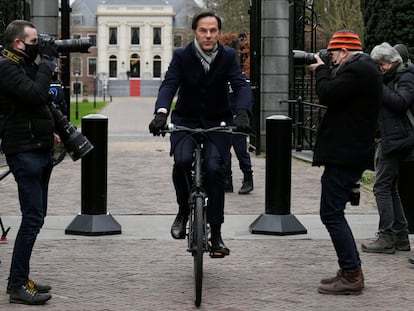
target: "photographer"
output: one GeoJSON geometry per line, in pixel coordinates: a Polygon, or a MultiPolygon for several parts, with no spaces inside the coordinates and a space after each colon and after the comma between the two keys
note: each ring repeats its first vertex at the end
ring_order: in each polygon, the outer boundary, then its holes
{"type": "Polygon", "coordinates": [[[5,154],[7,161],[17,183],[21,214],[21,223],[15,241],[11,263],[9,280],[7,286],[7,291],[10,295],[10,303],[36,305],[43,304],[51,298],[49,292],[50,286],[37,284],[29,278],[29,266],[32,250],[38,234],[43,225],[47,207],[48,185],[52,170],[51,148],[58,137],[54,135],[54,119],[48,107],[48,93],[52,73],[51,62],[57,55],[57,51],[53,44],[44,44],[39,49],[38,34],[36,28],[32,23],[22,20],[15,20],[8,25],[4,34],[4,47],[3,56],[0,60],[0,86],[2,90],[0,97],[0,113],[6,116],[6,120],[2,140],[2,149],[5,154]]]}
{"type": "Polygon", "coordinates": [[[407,116],[407,111],[411,109],[414,98],[414,68],[402,59],[398,51],[389,44],[385,42],[374,47],[371,53],[371,57],[378,65],[383,75],[383,99],[378,122],[379,129],[377,139],[376,160],[376,172],[375,183],[373,188],[379,214],[379,221],[377,237],[374,241],[367,243],[362,243],[361,247],[363,252],[393,254],[396,250],[403,251],[411,250],[408,232],[408,223],[402,206],[398,189],[400,162],[412,148],[414,144],[414,136],[412,132],[412,126],[407,116]]]}
{"type": "Polygon", "coordinates": [[[382,78],[378,67],[370,57],[362,52],[362,45],[358,35],[354,32],[346,30],[336,31],[331,39],[327,48],[331,55],[331,67],[327,66],[318,55],[314,55],[317,63],[311,64],[307,68],[315,72],[316,82],[316,90],[321,104],[328,107],[317,134],[313,160],[313,166],[324,166],[324,170],[321,180],[322,189],[320,205],[320,216],[329,233],[337,254],[340,269],[335,276],[322,279],[318,291],[324,294],[344,295],[349,294],[360,294],[364,286],[364,278],[361,267],[361,262],[352,232],[344,215],[346,204],[350,199],[353,185],[359,181],[364,170],[372,167],[374,150],[374,141],[378,115],[382,96],[382,78]]]}

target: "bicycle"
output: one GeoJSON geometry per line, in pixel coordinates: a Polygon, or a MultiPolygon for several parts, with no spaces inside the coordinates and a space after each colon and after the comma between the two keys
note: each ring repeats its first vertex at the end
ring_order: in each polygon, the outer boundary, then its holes
{"type": "Polygon", "coordinates": [[[225,257],[213,252],[208,242],[209,230],[207,223],[206,216],[207,204],[208,198],[203,186],[203,141],[208,138],[206,133],[213,132],[218,132],[234,134],[243,134],[234,132],[232,127],[227,126],[223,121],[220,126],[206,129],[200,128],[190,128],[171,124],[160,133],[170,133],[185,132],[197,143],[193,153],[192,181],[189,202],[190,213],[189,218],[189,222],[187,236],[188,247],[187,251],[192,254],[194,262],[195,305],[199,307],[201,303],[202,291],[203,269],[203,257],[204,253],[209,253],[212,258],[220,258],[225,257]]]}

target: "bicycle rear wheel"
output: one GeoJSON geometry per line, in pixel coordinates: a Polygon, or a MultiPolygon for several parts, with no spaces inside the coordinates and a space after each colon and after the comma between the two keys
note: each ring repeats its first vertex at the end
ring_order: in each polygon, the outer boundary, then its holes
{"type": "Polygon", "coordinates": [[[195,291],[195,304],[198,308],[201,304],[202,290],[203,268],[204,240],[204,222],[203,201],[203,197],[196,197],[196,202],[194,212],[194,222],[193,226],[194,234],[194,240],[195,246],[193,254],[194,264],[195,291]]]}

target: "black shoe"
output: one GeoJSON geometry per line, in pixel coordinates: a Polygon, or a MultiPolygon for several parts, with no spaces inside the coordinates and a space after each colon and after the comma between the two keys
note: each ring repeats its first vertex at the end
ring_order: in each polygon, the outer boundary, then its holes
{"type": "Polygon", "coordinates": [[[11,303],[31,305],[42,305],[46,303],[52,296],[48,293],[39,293],[36,289],[33,281],[29,280],[27,284],[23,285],[20,287],[13,289],[11,289],[9,302],[11,303]]]}
{"type": "Polygon", "coordinates": [[[238,193],[241,194],[246,194],[250,193],[253,189],[253,180],[252,173],[250,172],[248,173],[244,173],[244,177],[242,185],[238,193]]]}
{"type": "Polygon", "coordinates": [[[229,255],[230,254],[230,250],[226,247],[222,239],[221,235],[212,235],[211,237],[211,241],[210,256],[213,258],[222,258],[229,255]]]}
{"type": "Polygon", "coordinates": [[[409,263],[414,264],[414,257],[409,257],[408,259],[409,263]]]}
{"type": "Polygon", "coordinates": [[[188,220],[188,216],[186,215],[184,215],[178,214],[173,223],[171,229],[171,234],[174,239],[185,239],[186,235],[186,225],[188,220]]]}
{"type": "MultiPolygon", "coordinates": [[[[38,293],[47,293],[51,290],[51,286],[47,285],[44,285],[36,283],[34,280],[30,279],[29,278],[29,282],[33,282],[31,283],[35,285],[33,285],[38,293]]],[[[7,290],[7,294],[10,294],[12,289],[11,290],[10,282],[10,278],[8,279],[7,290]]]]}

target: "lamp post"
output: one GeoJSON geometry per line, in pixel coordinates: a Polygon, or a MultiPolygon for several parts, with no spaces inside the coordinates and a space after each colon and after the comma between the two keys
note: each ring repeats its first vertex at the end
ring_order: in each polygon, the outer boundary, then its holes
{"type": "Polygon", "coordinates": [[[78,95],[80,92],[80,87],[78,82],[79,74],[80,76],[79,72],[75,72],[74,74],[75,78],[75,84],[74,88],[76,100],[76,112],[75,110],[76,120],[80,119],[79,118],[78,101],[78,95]]]}
{"type": "Polygon", "coordinates": [[[96,74],[93,75],[94,91],[94,110],[96,107],[96,78],[97,78],[96,74]]]}

